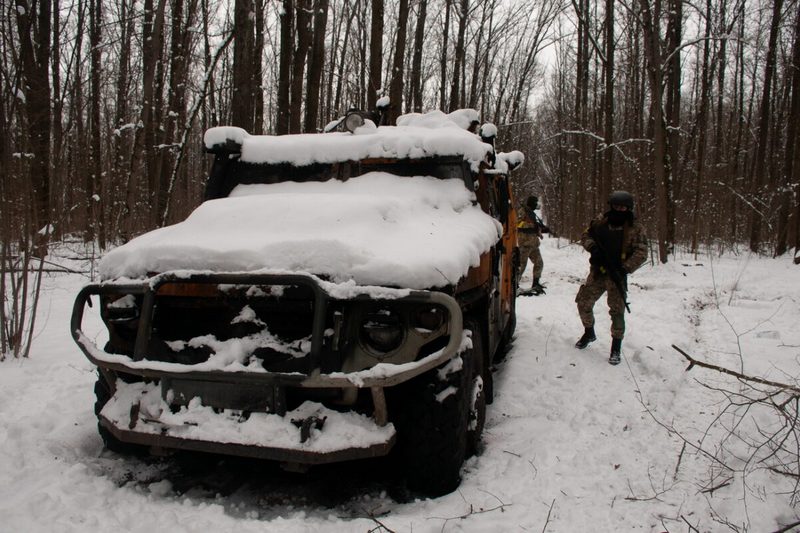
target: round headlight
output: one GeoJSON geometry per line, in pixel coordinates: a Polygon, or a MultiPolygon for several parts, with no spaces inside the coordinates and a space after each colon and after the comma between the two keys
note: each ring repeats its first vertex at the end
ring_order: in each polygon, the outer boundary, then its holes
{"type": "Polygon", "coordinates": [[[400,317],[396,314],[388,310],[382,310],[377,312],[366,315],[361,325],[360,332],[361,341],[369,351],[382,355],[393,351],[400,347],[403,341],[404,335],[404,327],[400,317]]]}

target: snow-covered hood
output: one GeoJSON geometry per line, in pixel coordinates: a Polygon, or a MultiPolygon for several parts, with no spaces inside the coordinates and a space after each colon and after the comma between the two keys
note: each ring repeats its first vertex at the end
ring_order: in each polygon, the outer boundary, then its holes
{"type": "Polygon", "coordinates": [[[337,181],[238,186],[229,197],[205,202],[183,222],[147,233],[109,252],[99,264],[102,279],[141,278],[153,273],[180,270],[227,272],[304,272],[327,277],[338,283],[352,280],[361,285],[380,285],[419,289],[455,284],[502,235],[502,225],[475,205],[475,197],[459,179],[443,180],[431,177],[399,177],[386,173],[374,172],[343,182],[337,181]]]}

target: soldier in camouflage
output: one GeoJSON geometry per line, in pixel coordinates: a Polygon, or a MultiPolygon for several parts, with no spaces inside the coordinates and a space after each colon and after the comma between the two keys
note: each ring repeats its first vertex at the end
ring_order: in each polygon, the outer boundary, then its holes
{"type": "Polygon", "coordinates": [[[533,265],[533,281],[529,294],[539,295],[544,293],[544,288],[539,281],[543,271],[543,261],[540,250],[540,241],[544,232],[550,232],[547,227],[536,214],[535,210],[538,206],[538,196],[529,196],[526,201],[523,218],[518,225],[518,244],[520,252],[520,261],[517,279],[520,279],[527,265],[529,258],[533,265]]]}
{"type": "Polygon", "coordinates": [[[648,243],[642,227],[636,220],[633,210],[634,202],[632,195],[624,191],[614,191],[609,198],[609,210],[601,217],[592,221],[582,237],[581,244],[591,254],[589,275],[579,290],[575,300],[585,331],[576,344],[577,348],[584,349],[595,339],[593,307],[597,300],[606,292],[611,320],[612,343],[609,360],[610,364],[615,365],[620,362],[621,345],[625,330],[624,314],[626,305],[627,275],[635,271],[646,261],[648,253],[648,243]]]}

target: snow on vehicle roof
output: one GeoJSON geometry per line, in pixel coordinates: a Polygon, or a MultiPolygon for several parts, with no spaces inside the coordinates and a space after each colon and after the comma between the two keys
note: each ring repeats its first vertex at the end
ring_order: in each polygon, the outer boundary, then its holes
{"type": "Polygon", "coordinates": [[[218,127],[207,130],[204,137],[205,147],[210,149],[229,140],[241,146],[241,160],[246,162],[274,164],[285,163],[302,166],[318,163],[330,163],[375,158],[418,158],[440,156],[460,156],[475,164],[483,161],[492,150],[491,146],[482,142],[478,136],[467,130],[478,123],[478,113],[470,108],[446,114],[440,111],[434,111],[424,114],[410,114],[399,117],[396,126],[383,126],[376,128],[370,121],[353,133],[302,134],[277,136],[265,135],[249,135],[244,129],[232,127],[218,127]]]}
{"type": "Polygon", "coordinates": [[[102,279],[139,278],[174,270],[189,270],[223,272],[303,272],[323,276],[337,283],[354,282],[360,285],[376,285],[420,289],[439,287],[456,283],[502,235],[502,226],[475,203],[475,195],[458,179],[443,180],[427,176],[401,177],[382,172],[372,172],[346,181],[308,182],[288,182],[266,185],[238,185],[229,197],[204,202],[183,222],[147,233],[109,252],[101,261],[99,267],[102,279]]]}
{"type": "Polygon", "coordinates": [[[516,169],[524,163],[525,158],[522,152],[516,150],[509,152],[498,152],[496,155],[495,165],[494,166],[496,170],[507,174],[511,169],[516,169]]]}

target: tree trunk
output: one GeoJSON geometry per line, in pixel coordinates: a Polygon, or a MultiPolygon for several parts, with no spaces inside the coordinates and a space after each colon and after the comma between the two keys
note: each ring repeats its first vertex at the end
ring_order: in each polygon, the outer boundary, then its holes
{"type": "Polygon", "coordinates": [[[408,0],[399,0],[399,9],[397,27],[397,33],[391,77],[389,98],[390,96],[389,124],[394,124],[403,111],[402,105],[404,81],[404,66],[406,43],[408,12],[408,0]]]}
{"type": "Polygon", "coordinates": [[[313,0],[299,0],[297,5],[296,16],[297,46],[294,53],[292,69],[289,133],[300,133],[302,129],[302,120],[303,98],[304,73],[312,36],[311,31],[311,10],[313,6],[313,0]]]}
{"type": "Polygon", "coordinates": [[[488,68],[484,61],[487,57],[486,50],[492,47],[492,39],[494,8],[496,4],[496,0],[491,0],[491,4],[486,0],[484,0],[481,22],[475,42],[475,50],[470,81],[470,86],[469,95],[466,101],[466,106],[470,108],[477,108],[478,90],[481,68],[488,68]],[[484,32],[488,33],[488,37],[484,45],[484,32]]]}
{"type": "MultiPolygon", "coordinates": [[[[142,97],[140,117],[140,125],[137,129],[132,154],[131,173],[134,178],[143,180],[147,192],[145,201],[152,206],[156,201],[156,192],[157,180],[152,170],[151,162],[154,158],[155,130],[159,127],[156,109],[157,102],[160,98],[158,94],[157,70],[162,59],[162,48],[164,17],[166,0],[159,0],[154,10],[153,0],[145,0],[142,33],[142,97]]],[[[128,205],[129,223],[136,227],[143,225],[147,228],[151,223],[150,219],[138,225],[134,217],[138,218],[140,211],[138,204],[140,199],[132,189],[128,205]]],[[[157,211],[153,210],[151,214],[155,215],[157,211]]]]}
{"type": "MultiPolygon", "coordinates": [[[[130,181],[130,168],[125,165],[125,147],[131,145],[127,140],[129,136],[127,128],[122,129],[128,119],[129,107],[128,102],[129,98],[130,54],[131,42],[134,30],[134,19],[131,15],[132,9],[131,0],[121,0],[120,5],[120,17],[123,22],[120,28],[120,51],[117,66],[117,77],[115,81],[115,107],[113,124],[116,129],[111,139],[112,149],[110,181],[115,192],[126,199],[129,192],[126,187],[130,181]]],[[[109,235],[124,235],[124,230],[115,223],[109,229],[109,235]]],[[[124,210],[114,206],[114,220],[116,220],[124,210]]]]}
{"type": "MultiPolygon", "coordinates": [[[[771,93],[776,64],[776,52],[783,0],[774,0],[765,69],[763,89],[760,107],[760,112],[757,143],[757,153],[754,164],[754,178],[752,183],[751,194],[754,199],[762,196],[762,188],[766,180],[767,168],[767,158],[768,138],[771,115],[771,93]]],[[[750,251],[759,252],[761,247],[761,229],[763,213],[755,212],[751,216],[750,235],[750,251]]]]}
{"type": "Polygon", "coordinates": [[[53,144],[52,164],[53,168],[62,168],[64,150],[63,133],[63,115],[64,93],[61,86],[61,56],[60,51],[61,47],[58,45],[61,41],[60,6],[59,0],[53,0],[52,42],[57,44],[52,47],[51,76],[53,90],[52,107],[52,134],[53,144]]]}
{"type": "Polygon", "coordinates": [[[640,0],[642,26],[647,62],[648,79],[651,91],[653,132],[653,172],[656,189],[657,228],[658,232],[657,237],[659,260],[663,263],[667,263],[670,245],[668,229],[669,225],[668,217],[669,191],[668,180],[670,179],[667,149],[667,137],[666,125],[663,112],[663,86],[662,55],[660,47],[660,38],[658,26],[659,14],[653,12],[648,0],[640,0]]]}
{"type": "Polygon", "coordinates": [[[91,0],[90,7],[91,87],[90,126],[91,135],[90,158],[90,168],[89,168],[91,188],[87,193],[87,200],[91,206],[92,217],[90,223],[97,238],[100,248],[105,248],[106,242],[104,209],[106,197],[103,193],[102,180],[101,119],[100,104],[102,100],[101,87],[102,68],[101,63],[101,46],[102,4],[101,0],[91,0]]]}
{"type": "MultiPolygon", "coordinates": [[[[72,156],[72,165],[76,174],[84,170],[81,180],[75,182],[80,184],[77,188],[79,193],[75,199],[81,207],[81,211],[84,216],[83,237],[86,242],[91,242],[95,240],[94,229],[91,223],[92,219],[92,208],[88,192],[92,189],[91,174],[85,171],[87,164],[85,158],[89,151],[86,140],[85,122],[82,111],[85,105],[83,82],[84,80],[82,61],[76,61],[74,65],[73,78],[73,90],[71,110],[71,120],[74,124],[75,134],[74,142],[77,147],[72,156]]],[[[82,0],[78,0],[77,9],[75,52],[77,58],[82,56],[83,42],[85,31],[85,20],[86,6],[82,0]]]]}
{"type": "Polygon", "coordinates": [[[25,106],[29,135],[29,152],[35,154],[30,169],[30,180],[34,193],[34,203],[32,211],[34,223],[32,230],[36,232],[52,222],[50,198],[51,173],[50,167],[51,105],[51,88],[49,75],[51,50],[51,4],[49,0],[42,0],[31,9],[28,2],[17,0],[16,19],[20,45],[19,54],[24,82],[25,106]]]}
{"type": "Polygon", "coordinates": [[[674,199],[679,198],[682,185],[682,171],[680,167],[681,117],[681,66],[679,50],[682,38],[683,0],[670,0],[667,30],[667,48],[662,57],[669,55],[670,59],[666,67],[665,83],[667,92],[665,105],[666,109],[665,119],[668,126],[667,137],[667,161],[668,167],[666,184],[667,190],[666,198],[667,204],[667,237],[670,247],[676,242],[675,228],[676,208],[674,199]]]}
{"type": "Polygon", "coordinates": [[[344,33],[344,37],[339,64],[339,69],[337,78],[334,102],[332,107],[338,112],[343,111],[342,96],[343,87],[348,44],[349,43],[352,24],[354,18],[350,10],[350,6],[349,2],[346,2],[344,16],[346,23],[344,33]]]}
{"type": "Polygon", "coordinates": [[[260,135],[264,133],[264,111],[263,62],[265,38],[264,34],[265,20],[265,0],[255,0],[255,35],[254,52],[252,58],[254,101],[253,134],[260,135]]]}
{"type": "Polygon", "coordinates": [[[464,44],[467,20],[469,9],[469,0],[461,0],[459,8],[458,29],[456,42],[454,50],[455,57],[453,71],[453,76],[451,82],[451,89],[449,101],[449,111],[454,111],[461,107],[462,93],[461,94],[462,76],[461,71],[464,60],[465,53],[464,44]]]}
{"type": "Polygon", "coordinates": [[[701,75],[700,105],[696,122],[697,153],[695,159],[695,175],[692,223],[692,236],[691,247],[692,253],[698,254],[699,247],[701,199],[703,195],[706,140],[707,134],[706,129],[707,111],[709,106],[711,70],[709,62],[711,42],[710,38],[711,30],[711,0],[707,0],[706,4],[705,35],[705,40],[703,44],[703,59],[701,75]]]}
{"type": "Polygon", "coordinates": [[[170,62],[170,79],[168,89],[168,112],[165,124],[164,147],[161,151],[161,164],[159,168],[159,202],[157,206],[162,226],[164,222],[163,213],[167,212],[173,190],[171,183],[176,155],[179,149],[179,137],[182,126],[186,123],[186,93],[185,88],[188,82],[189,62],[189,51],[192,33],[190,29],[194,24],[197,6],[197,0],[189,0],[188,5],[184,6],[184,0],[173,0],[172,24],[170,62]]]}
{"type": "Polygon", "coordinates": [[[371,0],[372,12],[370,36],[369,75],[368,85],[366,91],[366,101],[367,109],[371,110],[375,108],[375,105],[378,98],[378,94],[382,89],[383,36],[384,28],[384,4],[383,0],[371,0]]]}
{"type": "MultiPolygon", "coordinates": [[[[579,21],[578,25],[575,97],[574,116],[574,129],[581,132],[587,129],[588,118],[589,68],[590,63],[589,52],[589,0],[579,0],[576,8],[579,21]]],[[[582,134],[574,135],[574,142],[575,150],[571,150],[570,171],[581,180],[585,180],[587,172],[586,166],[587,144],[586,139],[582,134]]],[[[577,215],[586,212],[587,200],[594,201],[597,191],[585,186],[579,186],[576,191],[575,204],[573,211],[577,215]]]]}
{"type": "Polygon", "coordinates": [[[319,110],[320,86],[325,55],[325,36],[327,24],[328,6],[328,0],[314,0],[315,6],[313,43],[308,72],[306,104],[306,111],[304,131],[313,132],[317,130],[319,121],[319,110]]]}
{"type": "Polygon", "coordinates": [[[419,0],[412,60],[412,66],[410,79],[411,105],[412,112],[422,112],[422,92],[423,88],[422,83],[422,55],[424,43],[425,31],[425,26],[427,11],[427,0],[419,0]]]}
{"type": "Polygon", "coordinates": [[[795,226],[795,256],[800,252],[800,10],[797,10],[794,25],[794,37],[791,56],[790,73],[791,95],[789,116],[787,122],[787,132],[785,157],[783,177],[786,190],[782,195],[778,232],[779,239],[776,254],[780,255],[784,254],[789,230],[788,225],[789,213],[791,209],[789,191],[794,190],[795,206],[794,218],[795,226]]]}
{"type": "Polygon", "coordinates": [[[282,4],[283,8],[281,16],[280,48],[277,105],[276,135],[282,135],[289,133],[290,115],[290,93],[292,69],[294,30],[294,0],[283,0],[282,4]]]}
{"type": "Polygon", "coordinates": [[[614,151],[611,147],[614,141],[614,57],[615,51],[614,28],[614,0],[606,0],[605,7],[606,40],[604,70],[604,107],[603,111],[604,121],[604,135],[605,149],[603,153],[599,196],[606,199],[611,192],[613,185],[613,155],[614,151]]]}
{"type": "Polygon", "coordinates": [[[451,0],[445,0],[445,16],[442,34],[442,50],[440,60],[440,108],[443,112],[446,108],[446,86],[448,57],[448,44],[450,20],[450,4],[451,0]]]}
{"type": "Polygon", "coordinates": [[[249,132],[254,131],[255,101],[258,82],[254,78],[253,68],[255,53],[255,2],[251,0],[235,0],[234,15],[234,35],[233,83],[231,97],[232,125],[242,128],[249,132]]]}

